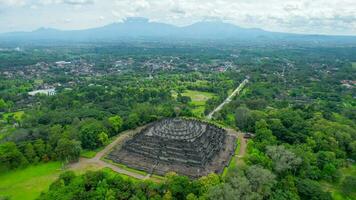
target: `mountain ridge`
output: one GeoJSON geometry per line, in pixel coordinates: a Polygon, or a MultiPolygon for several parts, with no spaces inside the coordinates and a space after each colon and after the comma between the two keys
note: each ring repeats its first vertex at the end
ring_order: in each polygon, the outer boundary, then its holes
{"type": "Polygon", "coordinates": [[[152,22],[145,18],[128,18],[122,22],[114,23],[98,27],[80,30],[63,30],[51,28],[40,28],[30,32],[12,32],[0,34],[0,40],[19,41],[44,41],[48,40],[59,41],[118,41],[128,39],[189,39],[234,40],[252,41],[257,40],[291,40],[295,39],[300,40],[351,40],[356,43],[356,36],[335,36],[311,34],[300,34],[276,32],[267,31],[259,28],[243,28],[233,24],[220,21],[202,21],[186,26],[180,27],[166,23],[152,22]]]}

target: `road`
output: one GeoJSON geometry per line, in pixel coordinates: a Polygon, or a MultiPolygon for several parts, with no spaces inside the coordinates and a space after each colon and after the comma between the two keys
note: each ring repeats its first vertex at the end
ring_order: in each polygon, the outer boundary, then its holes
{"type": "Polygon", "coordinates": [[[94,169],[96,170],[104,168],[109,168],[116,172],[130,176],[139,179],[148,179],[150,176],[150,174],[146,175],[141,174],[126,170],[103,160],[101,159],[103,158],[117,145],[123,144],[124,142],[133,136],[133,134],[138,132],[143,128],[146,126],[143,126],[133,130],[126,131],[120,134],[113,142],[108,145],[102,150],[95,155],[95,157],[89,159],[87,158],[81,158],[78,162],[68,165],[68,169],[70,170],[81,171],[85,171],[89,169],[94,169]]]}
{"type": "Polygon", "coordinates": [[[248,82],[248,79],[247,78],[232,92],[233,93],[229,96],[218,106],[210,113],[205,117],[210,120],[216,112],[219,112],[224,106],[226,104],[230,103],[235,96],[240,93],[240,92],[248,82]]]}

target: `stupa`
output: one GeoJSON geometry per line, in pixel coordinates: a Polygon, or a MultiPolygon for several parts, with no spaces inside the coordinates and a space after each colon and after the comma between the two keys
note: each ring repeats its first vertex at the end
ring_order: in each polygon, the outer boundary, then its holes
{"type": "Polygon", "coordinates": [[[179,174],[195,178],[212,173],[221,173],[228,164],[234,153],[236,146],[236,139],[235,135],[229,135],[226,130],[212,124],[192,119],[176,118],[169,118],[160,120],[150,124],[132,137],[122,145],[118,145],[107,157],[115,162],[120,163],[132,168],[145,171],[152,174],[164,175],[168,172],[173,171],[179,174]]]}

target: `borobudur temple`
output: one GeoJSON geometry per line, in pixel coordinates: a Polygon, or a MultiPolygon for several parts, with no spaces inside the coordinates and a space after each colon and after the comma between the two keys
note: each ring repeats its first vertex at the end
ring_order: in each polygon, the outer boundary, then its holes
{"type": "Polygon", "coordinates": [[[211,173],[221,173],[228,164],[234,153],[236,146],[236,136],[228,134],[226,130],[205,122],[191,119],[175,118],[170,118],[157,121],[148,125],[123,144],[116,147],[109,154],[107,158],[115,162],[123,164],[131,168],[145,171],[151,174],[165,175],[168,172],[174,171],[182,175],[186,175],[192,178],[196,178],[211,173]]]}

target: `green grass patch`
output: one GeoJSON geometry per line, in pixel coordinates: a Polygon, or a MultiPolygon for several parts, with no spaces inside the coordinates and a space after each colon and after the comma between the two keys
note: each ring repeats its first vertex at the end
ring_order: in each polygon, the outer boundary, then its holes
{"type": "Polygon", "coordinates": [[[82,157],[87,158],[91,158],[95,157],[95,156],[98,151],[92,150],[83,150],[80,155],[82,157]]]}
{"type": "Polygon", "coordinates": [[[240,149],[240,144],[241,142],[238,138],[236,142],[237,146],[236,144],[235,154],[236,156],[239,155],[240,149]]]}
{"type": "Polygon", "coordinates": [[[52,162],[48,163],[43,163],[25,168],[26,169],[19,169],[7,172],[0,174],[0,196],[6,196],[11,198],[11,200],[31,200],[37,198],[41,192],[48,190],[49,185],[55,180],[61,172],[61,163],[57,162],[52,162]]]}
{"type": "Polygon", "coordinates": [[[193,108],[192,110],[193,114],[198,117],[202,117],[204,116],[205,106],[207,101],[215,96],[213,93],[207,92],[198,91],[192,90],[186,90],[183,94],[182,92],[182,96],[186,96],[191,98],[192,101],[188,104],[193,108]]]}
{"type": "Polygon", "coordinates": [[[101,170],[108,173],[112,176],[120,176],[124,178],[125,179],[126,179],[139,180],[135,178],[124,174],[120,174],[114,171],[110,168],[104,168],[101,170]]]}
{"type": "Polygon", "coordinates": [[[228,166],[224,168],[222,175],[223,178],[226,177],[226,176],[230,170],[237,167],[237,158],[238,160],[237,156],[239,155],[240,147],[240,141],[238,138],[236,141],[237,144],[233,157],[232,157],[228,166]]]}
{"type": "MultiPolygon", "coordinates": [[[[207,100],[208,100],[214,97],[216,95],[213,93],[200,91],[192,90],[186,90],[180,95],[190,97],[192,101],[188,104],[192,107],[192,111],[195,117],[203,117],[204,115],[205,107],[207,100]]],[[[172,91],[172,97],[177,98],[178,94],[176,91],[172,91]]]]}
{"type": "MultiPolygon", "coordinates": [[[[86,158],[91,158],[95,157],[97,153],[104,149],[106,147],[101,147],[99,148],[98,148],[94,150],[85,150],[87,149],[82,150],[80,156],[86,158]]],[[[110,142],[111,144],[111,141],[110,142]]]]}
{"type": "Polygon", "coordinates": [[[191,104],[191,105],[198,106],[204,106],[207,100],[208,100],[214,97],[216,95],[212,94],[214,93],[206,92],[191,90],[186,90],[183,94],[182,92],[182,96],[186,96],[190,97],[192,101],[191,104]]]}
{"type": "Polygon", "coordinates": [[[118,163],[116,163],[111,160],[104,158],[102,160],[116,166],[128,171],[139,174],[146,176],[148,173],[144,171],[139,170],[131,168],[125,165],[118,163]]]}
{"type": "Polygon", "coordinates": [[[163,181],[164,179],[165,181],[165,177],[163,176],[158,175],[154,174],[150,176],[152,177],[151,178],[163,181]]]}

